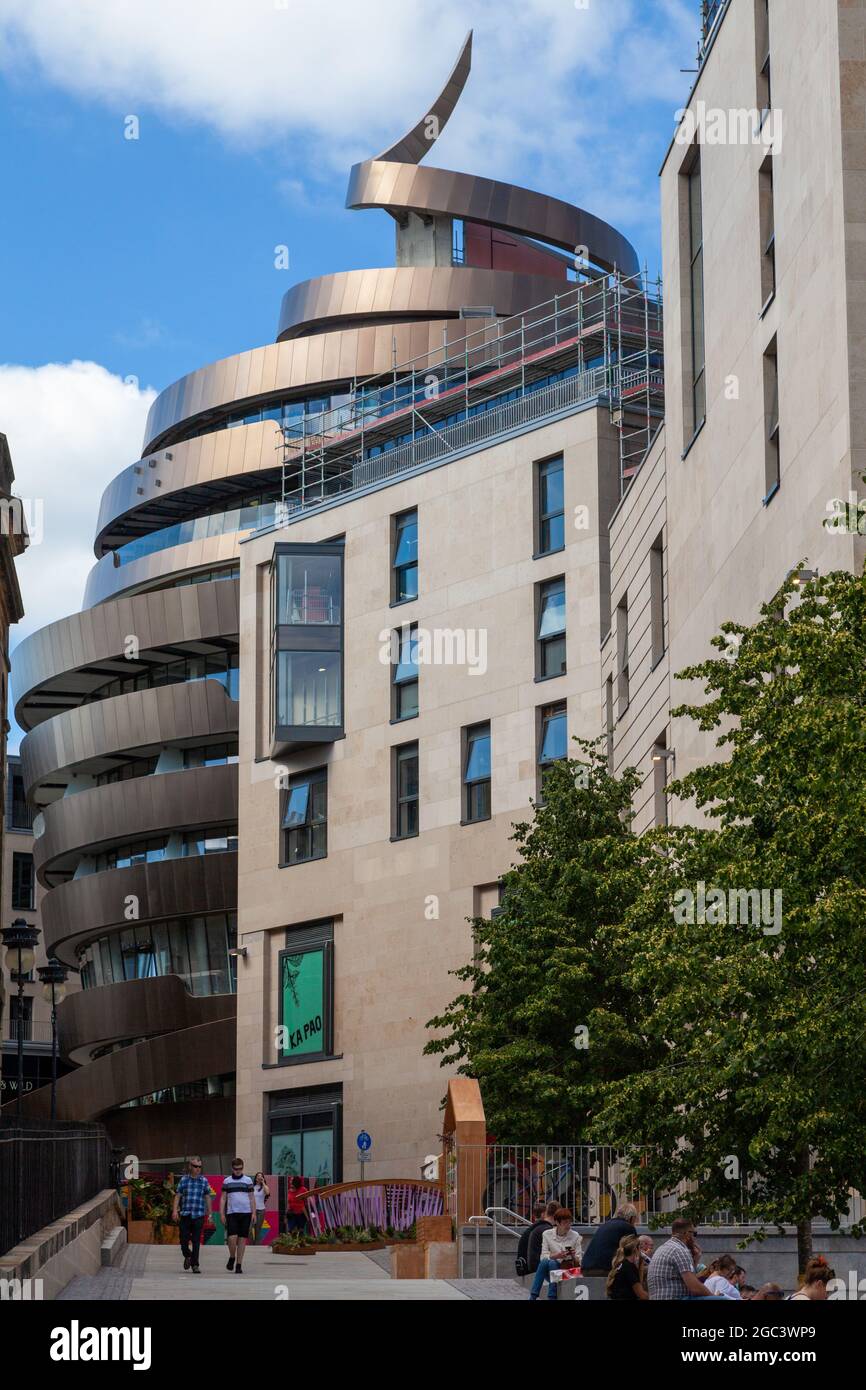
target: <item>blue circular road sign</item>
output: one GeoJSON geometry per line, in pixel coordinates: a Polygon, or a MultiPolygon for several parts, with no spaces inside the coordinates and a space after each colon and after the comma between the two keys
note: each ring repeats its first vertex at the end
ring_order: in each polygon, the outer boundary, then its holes
{"type": "Polygon", "coordinates": [[[371,1148],[372,1144],[371,1136],[365,1131],[361,1131],[357,1137],[357,1146],[360,1151],[365,1152],[371,1148]]]}

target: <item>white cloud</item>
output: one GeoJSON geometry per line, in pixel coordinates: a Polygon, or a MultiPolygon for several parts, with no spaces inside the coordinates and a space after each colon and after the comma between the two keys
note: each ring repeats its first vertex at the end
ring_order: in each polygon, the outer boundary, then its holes
{"type": "Polygon", "coordinates": [[[99,100],[113,110],[120,140],[125,114],[141,116],[141,140],[147,139],[147,112],[203,123],[226,137],[253,145],[281,146],[307,177],[343,171],[351,161],[375,153],[416,121],[439,90],[470,24],[475,30],[473,73],[458,115],[443,136],[433,162],[490,175],[521,176],[550,191],[565,184],[564,196],[585,184],[601,186],[606,153],[628,140],[625,112],[648,97],[679,104],[688,85],[678,70],[693,55],[698,26],[698,0],[590,0],[585,10],[570,0],[440,0],[434,7],[411,0],[183,0],[78,0],[71,6],[51,0],[0,0],[0,65],[12,80],[25,80],[34,68],[52,83],[87,100],[99,100]],[[598,85],[607,89],[615,116],[608,131],[598,112],[598,85]]]}
{"type": "Polygon", "coordinates": [[[93,361],[37,366],[0,365],[0,429],[7,437],[16,478],[15,489],[25,502],[25,513],[35,521],[36,540],[17,562],[26,618],[10,631],[12,648],[23,636],[80,608],[87,573],[95,562],[92,546],[100,497],[109,480],[139,456],[147,411],[156,393],[114,375],[93,361]]]}

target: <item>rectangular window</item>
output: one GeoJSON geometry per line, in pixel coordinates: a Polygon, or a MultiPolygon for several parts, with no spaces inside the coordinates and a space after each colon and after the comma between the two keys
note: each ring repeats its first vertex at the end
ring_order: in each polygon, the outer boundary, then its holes
{"type": "Polygon", "coordinates": [[[765,488],[764,503],[767,504],[775,494],[780,485],[780,444],[779,389],[777,351],[777,341],[774,337],[764,356],[765,448],[765,488]]]}
{"type": "Polygon", "coordinates": [[[7,827],[11,830],[20,830],[27,831],[32,830],[33,822],[33,813],[27,804],[24,787],[24,782],[20,767],[10,762],[8,766],[7,827]]]}
{"type": "Polygon", "coordinates": [[[769,14],[769,0],[755,0],[756,54],[757,78],[757,104],[765,120],[772,107],[772,92],[769,14]]]}
{"type": "Polygon", "coordinates": [[[279,1020],[281,1027],[279,1056],[282,1062],[319,1060],[333,1053],[333,924],[325,924],[291,931],[286,934],[287,947],[279,955],[279,1020]]]}
{"type": "Polygon", "coordinates": [[[305,1092],[291,1091],[271,1093],[269,1100],[270,1148],[270,1173],[288,1177],[303,1176],[308,1187],[321,1187],[342,1181],[342,1091],[339,1087],[311,1087],[305,1092]]]}
{"type": "Polygon", "coordinates": [[[18,911],[33,911],[35,907],[35,880],[34,859],[32,853],[17,853],[13,853],[12,873],[12,909],[18,911]]]}
{"type": "Polygon", "coordinates": [[[289,865],[324,858],[327,854],[327,768],[322,768],[293,776],[283,796],[281,819],[282,847],[282,864],[289,865]]]}
{"type": "Polygon", "coordinates": [[[650,551],[650,605],[651,627],[651,660],[653,669],[663,657],[665,650],[665,619],[663,535],[659,534],[650,551]]]}
{"type": "Polygon", "coordinates": [[[606,751],[608,771],[612,773],[614,764],[614,710],[613,677],[609,676],[606,681],[605,690],[605,717],[606,751]]]}
{"type": "Polygon", "coordinates": [[[536,554],[540,556],[564,549],[564,483],[563,460],[562,456],[536,464],[536,485],[536,554]]]}
{"type": "Polygon", "coordinates": [[[393,792],[393,822],[392,835],[394,839],[410,838],[419,835],[419,761],[418,744],[416,742],[397,747],[392,750],[393,766],[392,778],[393,792]]]}
{"type": "Polygon", "coordinates": [[[10,999],[9,1040],[18,1041],[20,1037],[24,1042],[32,1040],[33,1008],[33,1000],[29,997],[18,997],[14,994],[10,999]]]}
{"type": "Polygon", "coordinates": [[[539,715],[537,785],[539,799],[543,798],[544,781],[546,773],[555,762],[565,759],[568,754],[567,719],[567,708],[565,700],[541,708],[539,715]]]}
{"type": "MultiPolygon", "coordinates": [[[[183,853],[185,857],[215,853],[237,852],[237,830],[228,826],[219,828],[187,832],[183,835],[183,853]]],[[[151,862],[149,853],[147,862],[151,862]]],[[[160,853],[159,858],[165,857],[160,853]]]]}
{"type": "Polygon", "coordinates": [[[538,679],[545,679],[566,673],[566,638],[565,577],[561,576],[553,580],[536,586],[537,619],[536,624],[536,675],[538,679]]]}
{"type": "Polygon", "coordinates": [[[628,613],[627,598],[623,598],[617,608],[616,621],[617,665],[617,709],[618,717],[622,717],[628,707],[630,700],[628,613]]]}
{"type": "Polygon", "coordinates": [[[206,745],[184,749],[184,768],[188,769],[238,763],[238,747],[237,742],[206,745]]]}
{"type": "Polygon", "coordinates": [[[761,293],[763,310],[767,309],[776,292],[775,229],[773,156],[768,154],[759,173],[759,214],[761,245],[761,293]]]}
{"type": "Polygon", "coordinates": [[[403,626],[392,634],[392,676],[391,680],[392,696],[391,718],[395,721],[416,717],[419,710],[419,677],[417,624],[403,626]]]}
{"type": "Polygon", "coordinates": [[[392,603],[406,602],[416,598],[418,594],[418,512],[414,509],[397,515],[392,518],[392,603]]]}
{"type": "Polygon", "coordinates": [[[696,149],[692,162],[685,175],[687,207],[690,327],[691,345],[690,399],[691,417],[689,422],[692,438],[697,432],[706,417],[705,346],[701,159],[700,150],[696,149]]]}
{"type": "Polygon", "coordinates": [[[311,546],[279,543],[275,548],[271,577],[272,591],[271,686],[273,738],[272,755],[313,744],[333,741],[343,733],[343,546],[339,543],[325,543],[311,546]]]}
{"type": "Polygon", "coordinates": [[[653,749],[652,760],[653,777],[654,821],[656,826],[664,826],[668,824],[668,799],[667,792],[669,757],[667,753],[667,746],[666,735],[662,735],[657,739],[653,749]]]}
{"type": "Polygon", "coordinates": [[[491,730],[489,722],[468,727],[463,732],[463,823],[472,823],[491,819],[491,730]]]}

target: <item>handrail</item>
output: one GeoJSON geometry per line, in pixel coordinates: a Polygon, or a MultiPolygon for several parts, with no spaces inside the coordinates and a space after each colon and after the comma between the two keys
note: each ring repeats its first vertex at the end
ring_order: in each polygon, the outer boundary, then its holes
{"type": "MultiPolygon", "coordinates": [[[[493,1273],[496,1278],[498,1270],[498,1231],[500,1227],[509,1236],[519,1239],[517,1232],[510,1226],[497,1220],[494,1213],[504,1213],[514,1217],[515,1221],[525,1227],[531,1226],[531,1222],[505,1206],[487,1207],[483,1215],[476,1215],[469,1218],[467,1224],[475,1229],[475,1278],[480,1278],[480,1231],[483,1225],[493,1227],[493,1273]]],[[[459,1268],[462,1277],[463,1267],[463,1232],[459,1231],[459,1268]]]]}

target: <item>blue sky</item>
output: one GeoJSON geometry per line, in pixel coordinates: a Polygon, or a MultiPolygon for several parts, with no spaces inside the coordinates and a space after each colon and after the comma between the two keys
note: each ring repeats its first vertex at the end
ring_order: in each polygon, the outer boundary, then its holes
{"type": "Polygon", "coordinates": [[[144,417],[153,393],[201,364],[274,339],[280,298],[291,283],[333,270],[393,263],[393,229],[386,213],[346,213],[342,204],[350,162],[376,153],[420,117],[446,78],[468,27],[475,27],[473,70],[464,97],[428,162],[502,178],[558,195],[612,221],[628,235],[654,274],[658,269],[657,172],[690,84],[699,27],[699,0],[503,0],[440,0],[435,8],[415,0],[197,0],[0,0],[0,137],[5,153],[4,216],[0,225],[0,429],[8,435],[20,493],[41,507],[38,540],[19,565],[27,615],[18,636],[76,608],[88,567],[99,495],[112,476],[139,456],[144,417]],[[290,271],[274,269],[274,247],[289,246],[290,271]],[[129,114],[139,119],[139,139],[123,138],[129,114]]]}

